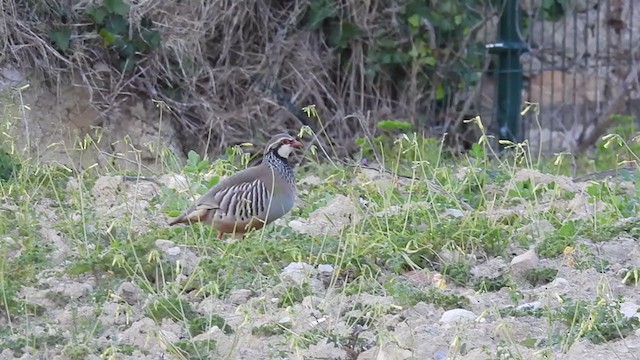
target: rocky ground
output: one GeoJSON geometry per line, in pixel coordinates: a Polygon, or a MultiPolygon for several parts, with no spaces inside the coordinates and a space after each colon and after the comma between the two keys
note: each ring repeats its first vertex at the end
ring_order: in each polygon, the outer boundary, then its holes
{"type": "MultiPolygon", "coordinates": [[[[362,270],[351,277],[338,256],[317,256],[301,253],[298,261],[256,262],[256,271],[266,274],[250,284],[217,291],[210,286],[217,284],[203,263],[242,255],[235,242],[209,243],[208,251],[186,239],[197,233],[167,229],[162,200],[170,189],[181,191],[189,187],[183,175],[164,175],[156,183],[148,181],[125,181],[119,176],[101,176],[88,186],[72,176],[65,183],[66,196],[54,193],[38,197],[28,209],[9,199],[2,212],[13,211],[18,222],[23,217],[37,220],[21,233],[6,228],[1,242],[5,259],[0,284],[7,284],[9,260],[24,259],[35,245],[20,236],[34,236],[37,246],[46,246],[44,267],[35,271],[16,288],[15,302],[5,300],[0,313],[0,359],[271,359],[387,359],[640,359],[640,332],[637,321],[640,298],[638,287],[620,281],[629,269],[640,266],[640,246],[632,231],[597,242],[583,237],[557,257],[540,256],[534,245],[558,231],[558,225],[540,218],[512,231],[534,240],[530,247],[509,242],[503,256],[480,256],[476,253],[443,248],[437,256],[446,262],[467,264],[471,279],[509,279],[509,284],[485,291],[452,280],[439,269],[408,269],[398,275],[383,271],[367,274],[362,270]],[[134,267],[122,272],[129,258],[106,257],[110,249],[91,239],[102,238],[113,248],[137,245],[115,239],[124,234],[151,235],[149,250],[132,253],[142,258],[133,263],[145,266],[144,259],[160,258],[163,271],[140,272],[134,267]],[[533,282],[526,275],[541,269],[558,270],[547,281],[533,282]],[[99,260],[88,271],[73,270],[85,255],[99,260]],[[84,225],[74,233],[59,226],[66,222],[84,225]],[[78,194],[86,194],[85,205],[78,205],[78,194]],[[130,230],[118,232],[123,219],[130,230]],[[598,334],[605,334],[608,341],[598,342],[598,334]],[[583,307],[568,306],[584,300],[583,307]],[[406,293],[389,289],[410,289],[406,293]]],[[[364,217],[385,217],[388,212],[404,213],[408,206],[429,207],[429,202],[387,206],[373,210],[367,200],[333,191],[318,208],[309,204],[311,196],[325,180],[315,175],[301,180],[302,193],[298,208],[308,207],[308,213],[296,212],[273,225],[281,236],[342,237],[338,250],[346,254],[350,235],[358,233],[364,217]]],[[[533,179],[541,185],[552,181],[575,195],[558,201],[516,202],[482,210],[487,217],[503,218],[518,214],[532,214],[557,206],[579,218],[592,216],[599,206],[588,201],[584,184],[527,170],[515,174],[514,179],[533,179]]],[[[395,179],[366,171],[358,180],[369,186],[394,186],[395,179]]],[[[453,207],[442,211],[442,221],[470,216],[476,211],[453,207]]],[[[361,253],[376,252],[362,243],[361,253]]],[[[266,257],[277,258],[281,248],[266,257]]]]}

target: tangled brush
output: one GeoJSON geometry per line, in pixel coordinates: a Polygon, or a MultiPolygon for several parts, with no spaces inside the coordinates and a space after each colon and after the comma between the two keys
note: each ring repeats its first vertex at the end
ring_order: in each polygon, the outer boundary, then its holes
{"type": "MultiPolygon", "coordinates": [[[[178,1],[72,0],[2,0],[4,19],[0,43],[7,60],[56,80],[79,76],[91,91],[94,105],[101,110],[112,107],[131,95],[162,101],[172,113],[184,143],[200,145],[201,149],[215,153],[232,144],[269,135],[279,131],[310,125],[326,142],[329,138],[343,154],[352,152],[353,137],[377,132],[376,121],[391,118],[405,120],[442,133],[452,126],[451,109],[470,110],[464,103],[473,91],[459,87],[444,99],[441,85],[455,80],[462,85],[461,74],[443,71],[465,59],[472,32],[452,43],[445,35],[459,30],[440,31],[424,15],[418,23],[406,9],[417,1],[349,1],[311,0],[277,1],[256,0],[238,1],[184,0],[178,1]],[[314,104],[323,121],[307,117],[300,108],[314,104]],[[414,52],[418,43],[426,55],[414,52]],[[401,55],[387,57],[384,51],[401,55]],[[451,51],[442,51],[442,46],[449,46],[451,51]]],[[[465,25],[474,32],[485,20],[476,15],[465,25]]],[[[459,7],[450,11],[468,11],[469,3],[461,0],[459,7]]],[[[476,72],[484,66],[482,60],[473,65],[476,72]]],[[[479,79],[471,79],[468,84],[475,84],[479,79]]]]}

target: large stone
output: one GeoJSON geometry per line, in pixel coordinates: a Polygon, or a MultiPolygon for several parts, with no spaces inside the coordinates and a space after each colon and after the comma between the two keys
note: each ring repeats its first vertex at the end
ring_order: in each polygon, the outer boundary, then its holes
{"type": "Polygon", "coordinates": [[[531,77],[541,72],[543,67],[541,60],[537,57],[533,55],[529,52],[525,52],[520,57],[520,61],[522,65],[523,71],[524,76],[531,77]]]}
{"type": "Polygon", "coordinates": [[[625,302],[621,304],[620,310],[623,315],[627,318],[631,318],[634,317],[640,319],[640,305],[636,304],[632,302],[625,302]]]}
{"type": "Polygon", "coordinates": [[[357,204],[349,198],[343,195],[338,194],[325,206],[315,210],[309,215],[307,219],[300,219],[289,221],[289,227],[300,233],[319,236],[328,235],[339,235],[344,228],[358,222],[360,217],[357,204]]]}
{"type": "Polygon", "coordinates": [[[539,263],[539,259],[537,255],[534,250],[530,250],[526,252],[513,258],[511,262],[511,270],[515,273],[520,275],[524,275],[528,272],[537,268],[539,263]]]}
{"type": "Polygon", "coordinates": [[[569,16],[558,22],[534,20],[531,35],[535,47],[546,53],[558,54],[571,59],[579,59],[586,53],[587,47],[586,43],[587,31],[585,20],[581,17],[577,17],[569,16]]]}
{"type": "Polygon", "coordinates": [[[184,275],[190,275],[196,268],[200,260],[198,256],[190,249],[186,246],[178,245],[169,240],[159,239],[155,243],[156,247],[164,254],[164,258],[173,263],[180,262],[181,268],[181,273],[184,275]]]}
{"type": "Polygon", "coordinates": [[[541,8],[543,0],[526,0],[522,1],[519,1],[518,3],[521,9],[527,14],[532,15],[541,8]]]}
{"type": "Polygon", "coordinates": [[[601,77],[594,73],[592,74],[579,73],[557,70],[546,70],[530,78],[530,86],[526,98],[529,102],[538,103],[542,109],[549,106],[556,106],[568,103],[575,104],[579,104],[583,102],[596,102],[602,99],[607,84],[606,79],[601,77]]]}
{"type": "Polygon", "coordinates": [[[445,324],[458,322],[463,321],[472,321],[476,319],[477,315],[470,311],[465,309],[453,309],[447,311],[443,313],[440,319],[440,322],[445,324]]]}
{"type": "Polygon", "coordinates": [[[312,266],[308,264],[301,262],[295,262],[290,264],[284,268],[280,276],[283,282],[289,285],[294,286],[301,286],[311,278],[315,277],[317,273],[316,269],[312,266]]]}
{"type": "Polygon", "coordinates": [[[176,334],[176,330],[180,330],[179,327],[174,330],[175,326],[161,326],[156,325],[152,319],[145,317],[140,320],[135,322],[127,329],[120,333],[118,341],[132,345],[133,345],[148,352],[159,352],[164,350],[171,345],[170,344],[179,340],[179,338],[176,334]]]}
{"type": "Polygon", "coordinates": [[[137,286],[131,282],[127,281],[121,284],[116,291],[116,294],[128,304],[133,305],[140,304],[144,299],[144,294],[142,290],[137,286]]]}
{"type": "Polygon", "coordinates": [[[575,0],[571,2],[568,2],[569,6],[573,5],[573,10],[577,11],[578,12],[585,12],[592,9],[598,4],[600,0],[575,0]]]}

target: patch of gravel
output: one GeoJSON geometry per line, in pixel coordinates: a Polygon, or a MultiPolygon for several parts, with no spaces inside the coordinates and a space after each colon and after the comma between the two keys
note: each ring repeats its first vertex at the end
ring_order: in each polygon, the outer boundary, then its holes
{"type": "MultiPolygon", "coordinates": [[[[269,288],[232,289],[223,299],[191,291],[184,293],[198,316],[213,318],[219,315],[234,332],[227,333],[215,325],[192,338],[200,341],[213,340],[217,344],[214,358],[259,359],[277,355],[282,359],[445,359],[454,351],[466,349],[457,359],[483,359],[493,357],[507,344],[518,344],[528,339],[539,341],[547,338],[550,325],[545,317],[500,315],[499,311],[516,305],[520,309],[556,309],[561,306],[560,298],[592,301],[600,295],[612,302],[619,297],[624,298],[623,311],[627,317],[634,316],[640,300],[638,289],[620,282],[620,272],[639,264],[640,250],[637,239],[621,237],[600,243],[584,242],[584,250],[577,249],[575,256],[595,256],[610,263],[601,273],[591,267],[580,270],[566,258],[539,259],[533,250],[514,247],[508,258],[475,259],[451,250],[439,253],[440,258],[450,262],[457,260],[470,261],[473,278],[492,277],[505,273],[513,274],[518,286],[518,299],[515,303],[508,287],[494,292],[479,293],[469,288],[447,284],[440,273],[421,270],[409,271],[402,276],[420,290],[443,286],[447,292],[465,297],[470,301],[467,309],[446,309],[423,302],[403,307],[392,296],[364,292],[350,295],[329,286],[340,271],[329,264],[289,263],[279,269],[278,284],[269,288]],[[556,280],[541,286],[531,286],[523,277],[526,271],[544,267],[558,269],[556,280]],[[308,286],[311,292],[286,307],[278,302],[289,288],[308,286]],[[318,337],[307,346],[291,351],[291,344],[313,334],[318,337]],[[358,346],[337,346],[332,340],[342,338],[342,344],[356,338],[358,346]]],[[[118,357],[124,359],[143,359],[172,358],[169,349],[181,340],[190,339],[189,331],[181,322],[167,319],[157,323],[149,317],[148,308],[154,299],[136,281],[122,281],[112,286],[112,290],[101,303],[96,302],[98,282],[92,275],[72,277],[63,274],[63,267],[73,248],[62,234],[54,230],[56,212],[43,203],[36,206],[38,213],[42,213],[40,235],[53,249],[50,255],[56,268],[42,272],[36,285],[23,285],[18,294],[25,303],[39,306],[44,310],[27,324],[12,323],[11,326],[30,326],[39,334],[59,335],[69,340],[79,332],[96,335],[91,345],[106,349],[111,346],[134,346],[130,354],[118,357]]],[[[158,186],[151,182],[130,183],[119,177],[100,177],[91,191],[99,217],[106,218],[131,216],[135,231],[141,233],[155,226],[166,226],[151,201],[159,192],[158,186]]],[[[306,219],[291,220],[288,225],[296,231],[317,236],[335,235],[360,220],[360,204],[349,197],[337,195],[325,206],[315,211],[306,219]]],[[[583,339],[565,351],[564,359],[594,359],[631,358],[640,352],[640,331],[622,339],[597,346],[583,339]]],[[[155,245],[159,255],[174,269],[179,268],[182,281],[198,275],[196,270],[203,259],[193,248],[165,239],[156,239],[155,245]]],[[[54,346],[43,350],[24,347],[22,356],[10,349],[0,349],[0,359],[64,358],[63,349],[54,346]]],[[[539,220],[518,230],[525,236],[536,238],[553,231],[553,225],[539,220]]],[[[175,189],[187,189],[186,179],[167,175],[161,182],[175,189]]],[[[541,359],[540,350],[518,345],[519,355],[526,359],[541,359]]],[[[575,192],[580,204],[587,204],[580,187],[555,179],[563,189],[575,192]]],[[[510,211],[531,211],[522,204],[509,209],[489,209],[488,214],[505,217],[510,211]]],[[[393,181],[377,174],[367,174],[377,186],[396,186],[393,181]]],[[[529,172],[518,175],[523,179],[532,177],[540,183],[551,179],[529,172]]],[[[552,348],[552,357],[560,357],[560,348],[552,348]]],[[[8,327],[7,318],[1,317],[0,327],[8,327]]],[[[463,212],[451,212],[450,217],[466,216],[463,212]]],[[[544,206],[568,206],[566,201],[544,206]]],[[[308,183],[317,184],[319,179],[309,178],[308,183]]],[[[405,211],[411,208],[400,208],[386,211],[405,211]]]]}

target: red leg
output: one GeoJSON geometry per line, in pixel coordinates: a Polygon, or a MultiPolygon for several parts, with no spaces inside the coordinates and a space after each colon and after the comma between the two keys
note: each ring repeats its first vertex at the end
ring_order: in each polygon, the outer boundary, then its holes
{"type": "Polygon", "coordinates": [[[218,234],[217,238],[218,240],[222,240],[223,232],[219,231],[218,230],[218,234]]]}

